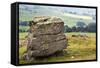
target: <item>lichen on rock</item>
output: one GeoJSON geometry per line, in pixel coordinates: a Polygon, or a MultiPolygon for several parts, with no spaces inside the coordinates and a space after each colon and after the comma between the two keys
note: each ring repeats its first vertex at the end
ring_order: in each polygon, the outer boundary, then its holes
{"type": "Polygon", "coordinates": [[[64,28],[64,23],[60,18],[56,17],[42,16],[37,16],[39,17],[34,17],[32,21],[31,20],[30,31],[27,38],[28,43],[27,44],[27,53],[31,52],[32,53],[28,56],[37,57],[44,56],[48,56],[53,54],[58,51],[61,51],[67,47],[67,42],[66,37],[63,32],[64,28]]]}

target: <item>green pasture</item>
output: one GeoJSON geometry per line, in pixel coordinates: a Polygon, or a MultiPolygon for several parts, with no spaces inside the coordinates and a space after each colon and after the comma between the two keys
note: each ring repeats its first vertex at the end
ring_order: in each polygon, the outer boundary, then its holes
{"type": "MultiPolygon", "coordinates": [[[[23,55],[26,50],[26,46],[23,46],[19,48],[19,63],[21,64],[36,63],[41,63],[52,62],[56,62],[71,61],[86,60],[95,60],[96,58],[96,38],[95,40],[96,36],[95,38],[95,33],[84,33],[89,37],[83,38],[85,37],[72,37],[72,35],[77,35],[81,33],[78,32],[74,32],[70,33],[65,33],[66,37],[67,39],[68,37],[68,45],[66,45],[67,47],[68,48],[64,49],[64,51],[56,53],[53,55],[48,57],[42,58],[33,59],[28,61],[27,61],[20,59],[21,55],[22,57],[23,55]]],[[[25,36],[27,36],[27,33],[19,33],[19,39],[20,37],[19,41],[21,41],[21,39],[25,39],[25,36]]]]}
{"type": "Polygon", "coordinates": [[[25,39],[25,38],[28,34],[28,32],[20,32],[19,35],[19,39],[25,39]]]}

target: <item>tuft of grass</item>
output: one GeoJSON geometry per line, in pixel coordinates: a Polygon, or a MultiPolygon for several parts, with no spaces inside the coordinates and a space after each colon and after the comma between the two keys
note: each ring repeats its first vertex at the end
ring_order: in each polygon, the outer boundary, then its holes
{"type": "Polygon", "coordinates": [[[20,32],[19,35],[19,41],[21,39],[25,39],[25,38],[28,34],[28,32],[20,32]]]}
{"type": "Polygon", "coordinates": [[[25,46],[21,47],[19,49],[19,59],[21,59],[21,58],[26,51],[27,49],[27,47],[25,46]]]}

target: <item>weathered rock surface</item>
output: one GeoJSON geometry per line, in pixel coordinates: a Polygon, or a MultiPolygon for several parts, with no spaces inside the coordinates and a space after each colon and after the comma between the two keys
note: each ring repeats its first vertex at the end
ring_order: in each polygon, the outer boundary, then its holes
{"type": "Polygon", "coordinates": [[[61,51],[67,47],[67,42],[66,37],[63,32],[64,26],[64,22],[59,18],[55,17],[43,16],[39,16],[41,17],[36,17],[32,20],[34,21],[31,21],[30,29],[30,33],[29,33],[27,41],[28,41],[27,48],[27,52],[29,56],[37,57],[38,55],[38,57],[41,56],[48,56],[55,53],[55,52],[60,51],[61,51]]]}

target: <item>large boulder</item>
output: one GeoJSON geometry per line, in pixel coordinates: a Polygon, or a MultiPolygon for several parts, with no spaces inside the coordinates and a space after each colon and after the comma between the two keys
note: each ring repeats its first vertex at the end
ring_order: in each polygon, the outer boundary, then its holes
{"type": "Polygon", "coordinates": [[[56,17],[42,16],[38,17],[34,17],[30,24],[30,31],[28,35],[27,42],[28,40],[27,47],[27,52],[29,56],[37,57],[44,56],[48,56],[53,54],[58,51],[61,51],[67,47],[67,42],[66,37],[63,32],[64,28],[64,23],[60,18],[56,17]]]}

